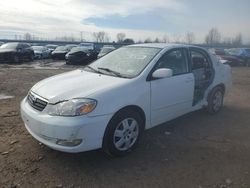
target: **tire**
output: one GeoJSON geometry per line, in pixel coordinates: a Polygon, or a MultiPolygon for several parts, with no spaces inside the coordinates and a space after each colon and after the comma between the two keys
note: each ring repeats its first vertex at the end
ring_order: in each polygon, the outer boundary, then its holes
{"type": "Polygon", "coordinates": [[[20,59],[18,55],[14,55],[13,59],[14,61],[14,63],[19,63],[20,61],[20,59]]]}
{"type": "Polygon", "coordinates": [[[32,53],[29,58],[30,61],[33,61],[34,59],[34,55],[32,53]]]}
{"type": "Polygon", "coordinates": [[[218,86],[219,87],[215,87],[210,93],[208,97],[208,102],[207,111],[211,114],[215,114],[219,112],[223,106],[224,94],[224,89],[222,87],[218,86]]]}
{"type": "Polygon", "coordinates": [[[107,127],[104,135],[103,144],[103,150],[108,154],[112,156],[119,157],[124,156],[128,154],[135,149],[138,144],[139,139],[143,130],[143,120],[139,113],[131,111],[132,110],[124,110],[120,112],[119,112],[111,119],[107,127]]]}

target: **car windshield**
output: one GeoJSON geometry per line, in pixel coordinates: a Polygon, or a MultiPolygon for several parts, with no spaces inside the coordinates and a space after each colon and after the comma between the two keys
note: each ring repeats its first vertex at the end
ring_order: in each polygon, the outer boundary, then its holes
{"type": "Polygon", "coordinates": [[[110,47],[105,48],[107,47],[105,47],[101,49],[100,53],[108,53],[114,50],[114,48],[110,47]]]}
{"type": "Polygon", "coordinates": [[[215,50],[215,54],[218,55],[226,55],[225,51],[223,50],[215,50]]]}
{"type": "Polygon", "coordinates": [[[239,55],[241,53],[240,49],[230,49],[228,50],[229,54],[234,55],[239,55]]]}
{"type": "Polygon", "coordinates": [[[55,49],[59,46],[55,45],[46,45],[46,47],[51,49],[55,49]]]}
{"type": "Polygon", "coordinates": [[[33,51],[34,50],[41,51],[45,48],[42,46],[32,46],[33,51]]]}
{"type": "Polygon", "coordinates": [[[80,46],[84,46],[91,47],[93,46],[93,43],[80,43],[80,46]]]}
{"type": "Polygon", "coordinates": [[[0,46],[0,48],[9,49],[16,49],[16,48],[18,44],[19,43],[5,43],[7,44],[2,44],[4,45],[0,46]]]}
{"type": "Polygon", "coordinates": [[[103,73],[110,73],[111,76],[113,72],[117,74],[116,75],[120,74],[122,76],[132,78],[140,74],[143,70],[150,62],[161,49],[160,48],[138,47],[123,47],[121,48],[116,50],[97,60],[91,64],[90,63],[91,68],[92,68],[99,71],[103,73]]]}
{"type": "Polygon", "coordinates": [[[250,53],[250,49],[245,49],[245,50],[249,55],[250,53]]]}
{"type": "Polygon", "coordinates": [[[66,47],[64,46],[60,46],[56,48],[55,51],[65,51],[66,49],[66,47]]]}
{"type": "Polygon", "coordinates": [[[76,52],[81,51],[88,52],[88,49],[81,47],[76,47],[72,48],[70,52],[76,52]]]}

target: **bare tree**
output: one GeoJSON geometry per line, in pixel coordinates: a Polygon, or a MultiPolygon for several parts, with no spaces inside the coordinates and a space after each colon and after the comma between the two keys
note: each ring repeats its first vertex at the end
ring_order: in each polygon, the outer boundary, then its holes
{"type": "Polygon", "coordinates": [[[23,37],[25,41],[26,40],[31,40],[32,39],[32,35],[29,33],[25,33],[23,37]]]}
{"type": "Polygon", "coordinates": [[[117,41],[118,43],[122,43],[124,40],[126,36],[126,34],[124,33],[118,33],[116,37],[117,37],[117,41]]]}
{"type": "Polygon", "coordinates": [[[169,43],[170,42],[169,37],[165,34],[162,38],[162,42],[165,43],[169,43]]]}
{"type": "Polygon", "coordinates": [[[232,38],[228,37],[225,37],[222,42],[223,44],[228,45],[232,45],[232,38]]]}
{"type": "Polygon", "coordinates": [[[239,35],[238,33],[232,41],[232,44],[235,46],[241,46],[242,44],[242,35],[240,32],[239,35]]]}
{"type": "Polygon", "coordinates": [[[145,39],[144,43],[152,43],[152,42],[151,38],[147,37],[149,38],[145,39]]]}
{"type": "Polygon", "coordinates": [[[134,44],[135,43],[133,39],[129,38],[127,38],[123,40],[123,43],[128,44],[134,44]]]}
{"type": "Polygon", "coordinates": [[[186,42],[189,44],[193,44],[195,40],[195,36],[193,32],[187,32],[185,38],[186,42]]]}
{"type": "Polygon", "coordinates": [[[206,44],[216,44],[220,43],[221,39],[221,35],[219,31],[215,28],[212,28],[206,36],[205,39],[206,44]]]}
{"type": "Polygon", "coordinates": [[[176,36],[175,34],[173,38],[175,39],[173,39],[174,43],[183,43],[184,41],[183,42],[183,38],[180,34],[176,34],[176,36]]]}
{"type": "Polygon", "coordinates": [[[109,37],[107,33],[103,31],[99,31],[101,32],[94,32],[93,35],[95,42],[108,42],[109,41],[109,37]]]}
{"type": "Polygon", "coordinates": [[[154,41],[154,43],[160,43],[160,41],[158,37],[156,37],[154,41]]]}

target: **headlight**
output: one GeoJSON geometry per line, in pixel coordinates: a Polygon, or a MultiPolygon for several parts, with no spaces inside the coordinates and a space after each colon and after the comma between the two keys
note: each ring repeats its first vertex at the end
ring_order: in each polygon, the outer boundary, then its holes
{"type": "Polygon", "coordinates": [[[80,99],[73,99],[66,101],[64,101],[54,105],[49,105],[47,109],[47,113],[50,115],[55,116],[78,116],[87,114],[93,111],[95,108],[97,104],[97,101],[93,99],[89,99],[84,98],[80,99]]]}

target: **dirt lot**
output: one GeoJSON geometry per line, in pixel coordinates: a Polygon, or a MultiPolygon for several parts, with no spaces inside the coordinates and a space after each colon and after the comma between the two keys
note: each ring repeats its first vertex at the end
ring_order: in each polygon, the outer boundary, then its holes
{"type": "Polygon", "coordinates": [[[158,187],[181,188],[223,188],[227,187],[238,188],[250,188],[250,68],[233,67],[233,80],[234,84],[232,92],[225,98],[225,106],[219,114],[212,116],[200,111],[192,113],[157,127],[145,132],[138,148],[131,155],[121,158],[110,158],[101,151],[94,151],[77,154],[68,154],[52,150],[34,140],[27,132],[20,117],[19,104],[30,88],[38,81],[49,76],[61,73],[72,69],[59,62],[56,66],[42,65],[38,61],[37,66],[29,65],[17,66],[0,65],[0,94],[11,95],[15,98],[0,100],[0,187],[116,187],[158,187]]]}

